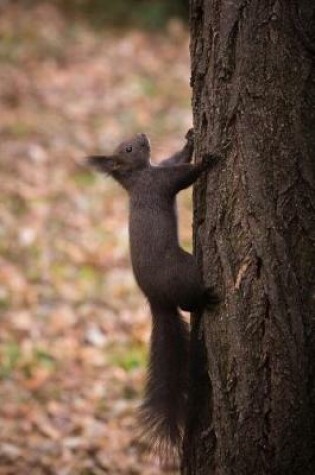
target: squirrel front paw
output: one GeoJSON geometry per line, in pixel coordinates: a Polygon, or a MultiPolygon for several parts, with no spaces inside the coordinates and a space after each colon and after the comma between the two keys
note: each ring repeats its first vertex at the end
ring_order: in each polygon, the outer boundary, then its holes
{"type": "Polygon", "coordinates": [[[186,134],[185,137],[187,141],[188,142],[194,144],[194,129],[192,128],[190,128],[186,134]]]}
{"type": "Polygon", "coordinates": [[[205,154],[202,156],[201,165],[204,171],[211,169],[213,167],[218,164],[221,159],[221,158],[218,154],[212,153],[214,154],[209,153],[207,154],[205,154]]]}

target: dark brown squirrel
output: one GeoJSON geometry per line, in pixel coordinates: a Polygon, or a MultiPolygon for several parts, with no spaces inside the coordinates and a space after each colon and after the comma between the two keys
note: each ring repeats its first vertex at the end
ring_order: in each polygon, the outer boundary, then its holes
{"type": "Polygon", "coordinates": [[[191,128],[186,135],[187,141],[183,149],[156,165],[150,162],[150,142],[145,134],[140,133],[122,142],[110,156],[90,156],[87,163],[99,171],[114,177],[128,193],[130,198],[129,229],[132,268],[137,282],[149,302],[153,318],[149,366],[144,401],[140,409],[140,418],[146,443],[164,460],[176,457],[180,450],[186,409],[188,376],[188,355],[189,335],[188,326],[179,312],[179,308],[185,311],[194,311],[216,304],[218,300],[214,292],[203,285],[201,274],[193,256],[182,249],[179,245],[176,210],[176,194],[194,183],[201,174],[214,166],[217,162],[217,156],[210,154],[203,156],[200,163],[190,164],[194,149],[194,134],[191,128]]]}

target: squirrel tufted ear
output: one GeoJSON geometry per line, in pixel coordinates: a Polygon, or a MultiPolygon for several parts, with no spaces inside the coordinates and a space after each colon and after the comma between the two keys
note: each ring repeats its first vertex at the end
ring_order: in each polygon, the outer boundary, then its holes
{"type": "Polygon", "coordinates": [[[101,161],[106,160],[106,156],[87,156],[85,160],[87,165],[91,166],[95,166],[99,164],[101,161]]]}
{"type": "Polygon", "coordinates": [[[100,171],[106,172],[109,168],[112,163],[112,157],[110,157],[103,155],[97,155],[95,156],[91,156],[87,157],[85,161],[87,165],[100,171]]]}

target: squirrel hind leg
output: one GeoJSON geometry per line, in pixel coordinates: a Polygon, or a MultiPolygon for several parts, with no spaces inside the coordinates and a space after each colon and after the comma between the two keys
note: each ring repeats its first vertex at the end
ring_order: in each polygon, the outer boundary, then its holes
{"type": "Polygon", "coordinates": [[[206,287],[200,292],[198,297],[189,299],[187,299],[187,295],[185,296],[185,300],[180,302],[179,305],[180,309],[184,311],[191,312],[199,311],[205,309],[211,310],[215,309],[218,304],[220,303],[221,299],[215,291],[213,287],[206,287]]]}

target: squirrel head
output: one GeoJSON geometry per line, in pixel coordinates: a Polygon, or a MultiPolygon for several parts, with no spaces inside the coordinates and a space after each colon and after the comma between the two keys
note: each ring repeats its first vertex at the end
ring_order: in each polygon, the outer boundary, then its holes
{"type": "Polygon", "coordinates": [[[114,154],[120,156],[124,160],[133,161],[135,165],[140,166],[147,166],[149,162],[150,158],[150,153],[151,149],[149,140],[147,136],[143,133],[138,133],[132,137],[120,143],[116,149],[115,148],[114,154]]]}
{"type": "Polygon", "coordinates": [[[138,133],[129,139],[125,140],[119,144],[112,155],[106,156],[92,156],[87,159],[88,164],[100,171],[112,175],[116,172],[131,172],[145,168],[150,164],[150,153],[151,149],[148,137],[143,133],[138,133]]]}

